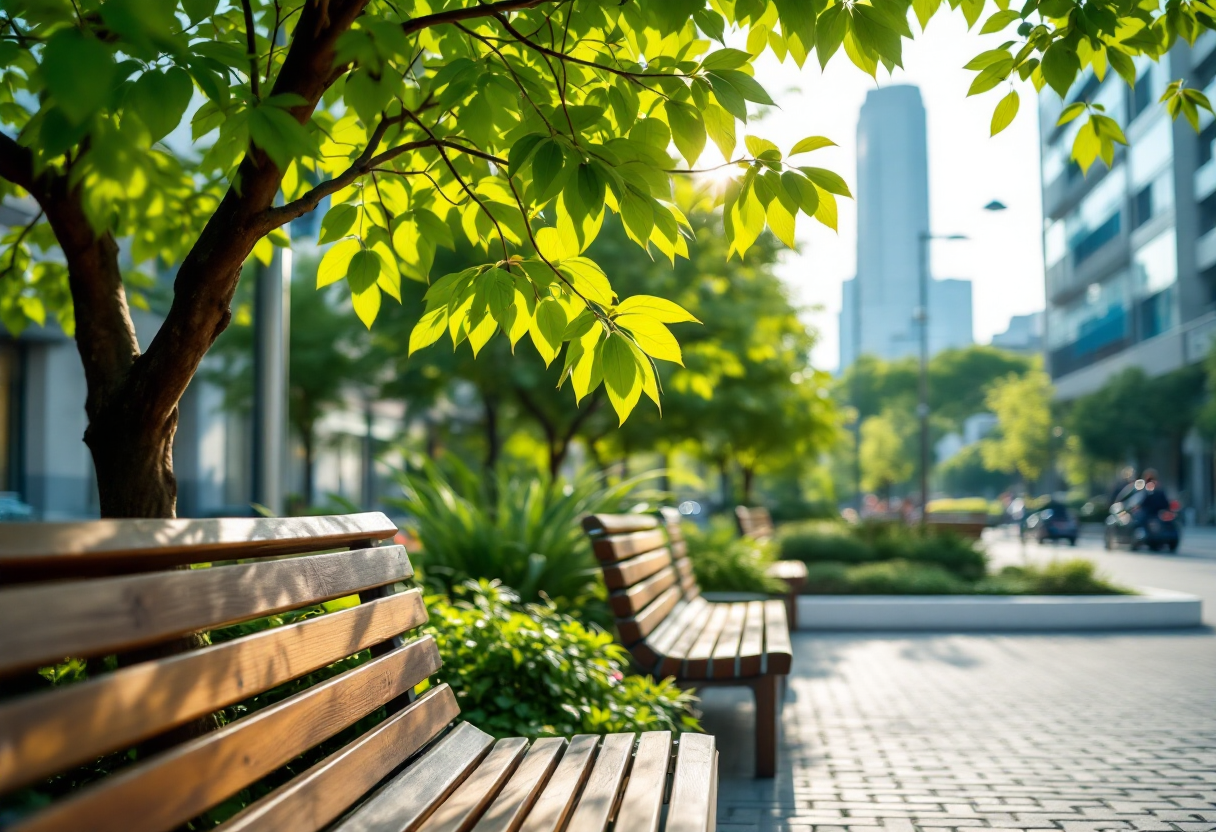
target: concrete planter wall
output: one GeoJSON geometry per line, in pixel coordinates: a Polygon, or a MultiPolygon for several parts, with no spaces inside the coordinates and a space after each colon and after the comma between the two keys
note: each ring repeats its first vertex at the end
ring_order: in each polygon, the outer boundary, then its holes
{"type": "Polygon", "coordinates": [[[825,631],[1003,631],[1114,630],[1194,627],[1202,624],[1201,599],[1187,594],[1141,587],[1142,595],[1130,596],[860,596],[805,595],[798,598],[799,629],[825,631]]]}

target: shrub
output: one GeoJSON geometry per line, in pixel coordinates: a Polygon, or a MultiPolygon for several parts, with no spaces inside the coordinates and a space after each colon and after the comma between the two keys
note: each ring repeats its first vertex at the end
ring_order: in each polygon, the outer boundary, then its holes
{"type": "Polygon", "coordinates": [[[928,504],[928,510],[930,514],[954,514],[958,513],[991,515],[1000,516],[1002,512],[1001,504],[997,501],[990,501],[981,497],[967,497],[930,500],[928,504]]]}
{"type": "Polygon", "coordinates": [[[780,538],[781,557],[802,560],[809,564],[826,561],[848,564],[858,564],[897,560],[934,564],[944,568],[961,578],[974,580],[984,576],[986,568],[986,557],[973,542],[945,530],[931,528],[926,531],[899,523],[883,521],[867,521],[852,526],[839,523],[802,524],[790,530],[784,530],[780,538]]]}
{"type": "Polygon", "coordinates": [[[903,560],[893,560],[859,565],[848,570],[846,577],[850,592],[854,594],[927,595],[967,593],[971,585],[946,569],[934,564],[911,562],[903,560]]]}
{"type": "Polygon", "coordinates": [[[479,581],[457,587],[456,602],[428,598],[430,624],[422,631],[435,636],[444,664],[436,678],[451,685],[461,707],[462,717],[495,736],[535,736],[663,730],[700,730],[690,708],[696,698],[669,679],[657,683],[647,677],[625,675],[629,654],[608,634],[557,611],[552,604],[519,606],[515,595],[495,582],[479,581]]]}
{"type": "Polygon", "coordinates": [[[610,485],[602,474],[583,473],[564,486],[535,471],[501,470],[491,478],[480,476],[453,458],[442,466],[427,462],[420,474],[403,473],[400,477],[405,497],[391,502],[410,515],[423,551],[410,554],[427,585],[445,595],[467,580],[499,580],[514,589],[526,603],[548,598],[563,603],[580,604],[596,590],[598,569],[579,521],[584,514],[619,511],[637,486],[655,474],[645,474],[610,485]]]}
{"type": "Polygon", "coordinates": [[[765,570],[773,561],[774,544],[739,538],[733,524],[723,516],[712,519],[707,529],[702,530],[691,523],[684,523],[684,532],[697,581],[704,592],[750,592],[782,594],[788,590],[783,582],[766,574],[765,570]]]}
{"type": "Polygon", "coordinates": [[[780,557],[784,559],[802,560],[809,565],[821,562],[833,562],[857,564],[874,560],[877,556],[873,549],[849,531],[849,527],[839,523],[819,523],[815,524],[801,524],[797,527],[784,532],[779,536],[780,557]]]}
{"type": "Polygon", "coordinates": [[[1073,559],[1065,561],[1054,561],[1044,566],[1007,566],[997,574],[979,582],[975,591],[993,594],[1088,595],[1101,594],[1132,594],[1130,590],[1111,583],[1103,576],[1097,573],[1095,563],[1081,559],[1073,559]]]}
{"type": "Polygon", "coordinates": [[[844,563],[828,561],[809,563],[807,569],[807,580],[802,590],[803,594],[849,594],[848,574],[849,566],[844,563]]]}

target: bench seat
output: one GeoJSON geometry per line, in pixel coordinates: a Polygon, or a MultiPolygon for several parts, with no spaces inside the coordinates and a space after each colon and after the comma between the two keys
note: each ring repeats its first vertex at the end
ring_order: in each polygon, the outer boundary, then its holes
{"type": "Polygon", "coordinates": [[[782,680],[791,671],[792,651],[786,604],[779,600],[712,602],[702,597],[687,552],[687,545],[667,516],[662,520],[650,515],[599,515],[584,517],[583,524],[601,567],[620,639],[639,668],[657,678],[673,677],[680,683],[694,688],[717,684],[749,686],[755,692],[757,708],[756,774],[762,777],[775,776],[782,680]]]}
{"type": "Polygon", "coordinates": [[[5,832],[169,832],[253,787],[258,798],[216,827],[224,832],[599,832],[607,830],[709,832],[715,828],[718,759],[713,736],[664,732],[498,740],[460,718],[456,696],[449,686],[431,678],[442,666],[434,638],[410,633],[428,618],[418,589],[393,591],[414,574],[403,547],[375,545],[397,531],[383,514],[287,521],[107,521],[97,524],[30,524],[0,541],[0,795],[9,795],[85,764],[129,751],[135,760],[36,809],[3,817],[5,832]],[[118,669],[50,688],[33,672],[71,657],[90,660],[118,654],[118,669]],[[281,613],[277,624],[200,646],[189,635],[281,613]],[[272,695],[220,728],[207,724],[212,714],[295,680],[289,695],[272,695]],[[354,595],[361,601],[321,611],[315,605],[354,595]],[[364,650],[371,656],[360,663],[342,661],[364,650]]]}

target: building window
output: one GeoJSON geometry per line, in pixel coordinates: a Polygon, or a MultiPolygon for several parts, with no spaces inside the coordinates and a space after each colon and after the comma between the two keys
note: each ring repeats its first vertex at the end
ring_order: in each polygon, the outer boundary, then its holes
{"type": "Polygon", "coordinates": [[[1132,144],[1128,156],[1130,172],[1133,187],[1146,183],[1151,179],[1164,167],[1168,166],[1172,159],[1172,123],[1170,119],[1162,117],[1132,144]]]}
{"type": "Polygon", "coordinates": [[[1134,195],[1133,200],[1131,226],[1133,230],[1145,224],[1151,219],[1164,213],[1174,207],[1172,171],[1168,169],[1134,195]]]}
{"type": "Polygon", "coordinates": [[[1123,167],[1118,166],[1105,176],[1083,200],[1077,208],[1065,221],[1068,239],[1068,246],[1073,255],[1073,266],[1078,265],[1094,254],[1105,244],[1119,236],[1122,228],[1122,214],[1126,185],[1126,175],[1123,167]]]}
{"type": "Polygon", "coordinates": [[[1176,240],[1175,230],[1171,228],[1159,235],[1136,251],[1133,260],[1133,293],[1139,299],[1149,298],[1174,285],[1177,279],[1176,240]]]}
{"type": "Polygon", "coordinates": [[[1085,293],[1068,303],[1048,310],[1048,346],[1053,374],[1058,377],[1079,369],[1123,348],[1128,340],[1130,319],[1127,286],[1127,273],[1123,271],[1101,283],[1092,284],[1085,293]]]}
{"type": "Polygon", "coordinates": [[[1121,226],[1121,212],[1117,212],[1097,228],[1075,239],[1073,243],[1074,266],[1078,266],[1099,250],[1108,242],[1118,237],[1121,226]]]}
{"type": "Polygon", "coordinates": [[[1216,120],[1204,127],[1197,137],[1198,146],[1197,161],[1197,165],[1202,166],[1213,159],[1213,145],[1216,140],[1216,120]]]}
{"type": "Polygon", "coordinates": [[[1129,123],[1153,104],[1152,71],[1150,67],[1138,76],[1133,92],[1129,98],[1129,123]]]}

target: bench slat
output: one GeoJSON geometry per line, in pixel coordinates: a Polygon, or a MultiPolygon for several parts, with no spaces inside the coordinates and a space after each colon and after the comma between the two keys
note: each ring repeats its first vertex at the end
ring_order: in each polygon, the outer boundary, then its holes
{"type": "Polygon", "coordinates": [[[605,565],[602,570],[606,586],[611,591],[630,587],[658,571],[671,562],[670,552],[664,547],[612,565],[605,565]]]}
{"type": "Polygon", "coordinates": [[[710,621],[714,612],[715,606],[702,600],[702,604],[694,616],[689,618],[683,630],[671,645],[666,656],[660,664],[656,675],[661,677],[672,676],[680,676],[683,670],[683,661],[710,621]]]}
{"type": "Polygon", "coordinates": [[[583,529],[590,533],[609,534],[619,534],[657,528],[660,524],[658,518],[651,515],[639,514],[594,514],[583,518],[583,529]]]}
{"type": "Polygon", "coordinates": [[[450,687],[444,684],[427,691],[415,701],[342,749],[247,808],[218,828],[218,832],[316,832],[330,824],[395,768],[439,733],[459,715],[459,708],[450,687]]]}
{"type": "Polygon", "coordinates": [[[731,605],[723,603],[711,604],[711,616],[705,627],[689,649],[684,662],[684,676],[695,679],[703,679],[708,677],[710,657],[729,616],[731,605]]]}
{"type": "Polygon", "coordinates": [[[681,598],[681,592],[677,587],[671,586],[649,605],[632,619],[617,619],[617,625],[622,641],[626,646],[630,646],[644,638],[659,626],[681,598]]]}
{"type": "Polygon", "coordinates": [[[567,744],[565,738],[549,737],[535,740],[524,759],[500,793],[474,827],[472,832],[515,832],[521,824],[555,769],[559,758],[567,744]]]}
{"type": "Polygon", "coordinates": [[[46,665],[70,656],[89,657],[125,651],[176,637],[339,597],[409,578],[414,573],[403,547],[392,546],[204,569],[180,570],[133,576],[41,584],[0,591],[0,674],[46,665]]]}
{"type": "Polygon", "coordinates": [[[195,817],[418,684],[439,669],[440,661],[434,640],[426,637],[325,681],[214,732],[184,744],[78,792],[12,828],[21,832],[52,832],[87,829],[93,832],[162,832],[195,817]]]}
{"type": "Polygon", "coordinates": [[[0,581],[10,582],[135,572],[193,563],[322,551],[391,538],[398,529],[382,512],[371,512],[343,516],[275,518],[175,519],[110,519],[98,521],[8,524],[0,546],[0,581]]]}
{"type": "Polygon", "coordinates": [[[605,737],[599,754],[566,832],[603,832],[607,825],[628,766],[636,735],[627,734],[610,734],[605,737]]]}
{"type": "Polygon", "coordinates": [[[766,672],[770,674],[786,675],[790,672],[792,661],[792,648],[784,603],[777,600],[765,601],[765,642],[767,658],[766,672]]]}
{"type": "Polygon", "coordinates": [[[663,592],[676,583],[677,577],[674,569],[669,565],[650,577],[626,590],[618,590],[608,597],[615,616],[622,618],[626,618],[642,610],[663,592]]]}
{"type": "Polygon", "coordinates": [[[490,752],[443,803],[419,828],[418,832],[465,832],[495,797],[524,757],[528,743],[525,738],[503,738],[496,742],[490,752]]]}
{"type": "Polygon", "coordinates": [[[689,602],[680,599],[659,625],[648,637],[629,648],[638,666],[648,671],[654,670],[662,655],[662,651],[658,649],[656,645],[662,643],[659,639],[667,639],[666,635],[674,627],[684,614],[689,602]]]}
{"type": "Polygon", "coordinates": [[[346,819],[334,828],[332,832],[416,832],[419,822],[427,817],[458,786],[485,755],[494,741],[493,737],[467,723],[460,723],[439,742],[387,784],[346,819]]]}
{"type": "Polygon", "coordinates": [[[614,828],[639,832],[657,832],[662,810],[671,750],[671,732],[644,732],[640,739],[614,828]]]}
{"type": "Polygon", "coordinates": [[[684,733],[680,736],[678,753],[665,832],[712,832],[716,825],[717,761],[715,739],[712,735],[684,733]]]}
{"type": "Polygon", "coordinates": [[[597,538],[593,539],[593,552],[602,563],[611,563],[623,560],[664,547],[668,541],[662,529],[656,528],[645,530],[597,538]]]}
{"type": "Polygon", "coordinates": [[[66,768],[133,745],[156,734],[323,667],[423,624],[427,618],[420,590],[411,591],[154,662],[144,662],[80,683],[28,696],[0,705],[0,792],[27,785],[66,768]]]}
{"type": "Polygon", "coordinates": [[[740,646],[740,676],[745,678],[759,675],[763,666],[764,636],[764,602],[758,601],[752,601],[747,603],[747,614],[740,646]]]}
{"type": "Polygon", "coordinates": [[[520,832],[559,832],[573,809],[575,800],[591,769],[599,739],[597,735],[576,735],[571,740],[556,769],[521,827],[520,832]]]}
{"type": "Polygon", "coordinates": [[[731,603],[728,616],[711,656],[711,676],[715,679],[737,678],[739,674],[738,667],[740,655],[740,640],[743,632],[748,606],[747,602],[731,603]]]}

